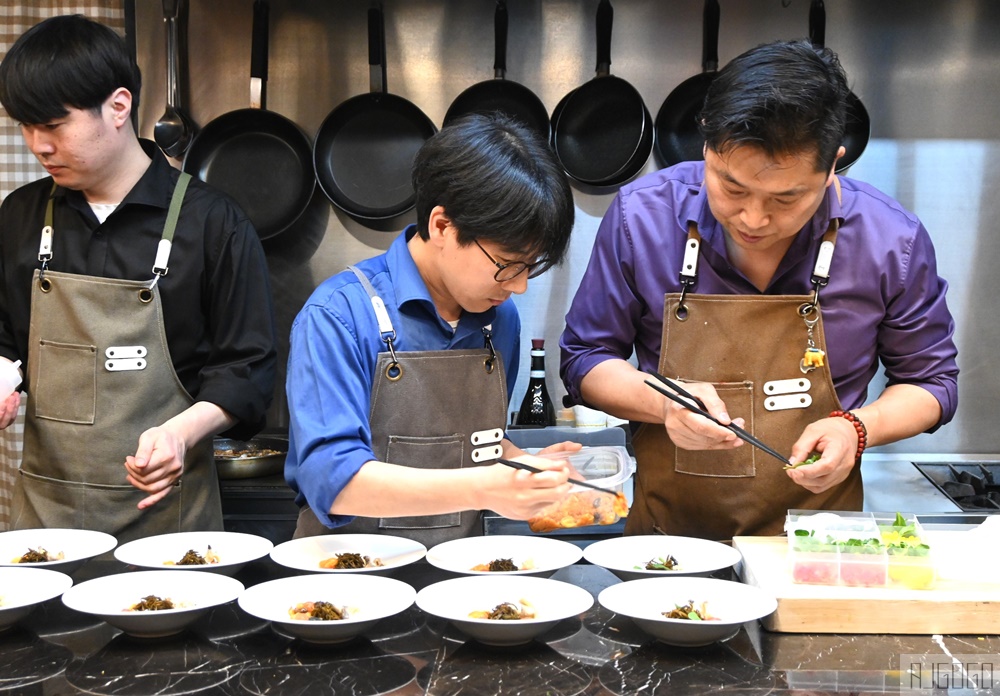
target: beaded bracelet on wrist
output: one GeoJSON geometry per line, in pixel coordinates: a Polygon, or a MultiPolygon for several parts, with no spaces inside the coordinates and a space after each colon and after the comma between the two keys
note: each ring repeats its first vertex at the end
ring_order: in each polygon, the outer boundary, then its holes
{"type": "Polygon", "coordinates": [[[841,417],[847,419],[855,428],[858,438],[858,442],[857,451],[855,457],[856,461],[860,459],[867,446],[867,440],[868,436],[866,427],[858,416],[851,412],[847,411],[836,410],[830,413],[829,418],[841,417]]]}

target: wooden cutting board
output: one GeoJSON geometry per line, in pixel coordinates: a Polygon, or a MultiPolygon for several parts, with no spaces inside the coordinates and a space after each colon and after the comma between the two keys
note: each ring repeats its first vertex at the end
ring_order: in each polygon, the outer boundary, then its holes
{"type": "Polygon", "coordinates": [[[787,539],[783,537],[735,537],[732,545],[742,553],[741,576],[745,583],[759,587],[777,598],[777,611],[762,620],[762,626],[771,631],[794,633],[965,634],[1000,634],[1000,583],[938,580],[930,590],[915,590],[894,586],[872,588],[799,584],[792,582],[787,552],[787,539]]]}

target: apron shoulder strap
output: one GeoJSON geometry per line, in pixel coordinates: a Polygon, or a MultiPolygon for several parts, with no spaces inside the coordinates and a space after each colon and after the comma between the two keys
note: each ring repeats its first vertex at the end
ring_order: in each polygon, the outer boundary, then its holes
{"type": "Polygon", "coordinates": [[[355,266],[349,264],[348,269],[353,272],[368,295],[374,310],[378,323],[380,335],[383,341],[390,343],[395,339],[396,334],[387,310],[382,300],[366,275],[355,266]]]}
{"type": "Polygon", "coordinates": [[[184,197],[192,176],[185,172],[181,172],[172,194],[166,219],[154,262],[152,270],[155,276],[154,281],[168,272],[168,264],[172,243],[182,206],[184,197]]]}

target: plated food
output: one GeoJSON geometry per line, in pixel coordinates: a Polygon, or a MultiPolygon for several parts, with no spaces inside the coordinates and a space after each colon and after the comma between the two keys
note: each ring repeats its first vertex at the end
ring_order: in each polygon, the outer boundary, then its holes
{"type": "Polygon", "coordinates": [[[0,533],[0,566],[30,566],[54,570],[65,573],[73,573],[89,559],[109,551],[116,546],[117,541],[114,536],[102,532],[80,529],[39,528],[16,530],[0,533]]]}
{"type": "Polygon", "coordinates": [[[168,636],[181,632],[214,607],[236,600],[244,588],[240,582],[228,576],[212,573],[180,573],[170,570],[149,570],[116,574],[87,581],[68,589],[62,596],[63,603],[71,609],[100,617],[106,622],[132,636],[147,638],[168,636]]]}
{"type": "Polygon", "coordinates": [[[607,569],[624,581],[668,575],[673,576],[705,576],[733,566],[742,560],[741,553],[732,547],[718,542],[690,537],[663,535],[632,535],[599,541],[589,545],[583,552],[583,557],[589,562],[607,569]]]}
{"type": "Polygon", "coordinates": [[[319,573],[290,577],[258,584],[245,591],[238,600],[240,607],[249,614],[271,622],[276,631],[308,642],[319,643],[337,643],[351,640],[374,626],[381,619],[401,613],[413,604],[416,592],[410,585],[394,579],[372,575],[319,573]]]}
{"type": "Polygon", "coordinates": [[[29,615],[37,605],[59,596],[73,585],[73,581],[69,576],[61,572],[30,566],[0,567],[0,622],[0,631],[6,630],[29,615]]]}
{"type": "Polygon", "coordinates": [[[678,646],[702,646],[730,638],[737,633],[744,623],[757,620],[774,612],[777,607],[777,599],[759,588],[732,581],[701,577],[656,577],[618,583],[602,590],[597,599],[603,607],[617,614],[630,617],[644,632],[662,642],[678,646]]]}
{"type": "Polygon", "coordinates": [[[374,558],[354,552],[336,553],[333,557],[319,561],[319,567],[322,569],[337,569],[341,570],[371,568],[379,568],[385,565],[379,557],[374,558]]]}
{"type": "Polygon", "coordinates": [[[529,575],[547,578],[560,569],[578,562],[583,557],[583,551],[574,544],[556,539],[523,535],[495,535],[491,536],[469,537],[445,542],[432,547],[427,554],[427,562],[434,566],[450,572],[465,575],[494,574],[529,575]]]}
{"type": "Polygon", "coordinates": [[[447,620],[461,632],[483,644],[495,646],[519,645],[540,637],[562,620],[584,614],[593,604],[593,598],[589,592],[575,585],[547,578],[502,574],[485,574],[451,579],[430,585],[417,593],[416,602],[419,608],[431,615],[447,620]]]}
{"type": "Polygon", "coordinates": [[[426,547],[415,541],[391,535],[371,534],[330,534],[296,539],[281,544],[271,549],[270,556],[279,565],[311,573],[359,574],[388,575],[399,568],[424,558],[427,552],[426,547]]]}
{"type": "Polygon", "coordinates": [[[141,568],[189,571],[203,571],[232,576],[250,562],[266,556],[273,548],[273,542],[257,535],[220,531],[174,533],[151,536],[124,544],[115,550],[115,557],[124,563],[141,568]]]}

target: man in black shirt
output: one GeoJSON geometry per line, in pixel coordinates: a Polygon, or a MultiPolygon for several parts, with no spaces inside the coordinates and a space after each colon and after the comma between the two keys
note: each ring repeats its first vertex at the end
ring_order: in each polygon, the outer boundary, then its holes
{"type": "MultiPolygon", "coordinates": [[[[140,73],[120,37],[108,28],[78,15],[46,19],[19,38],[0,65],[0,103],[20,125],[28,147],[50,175],[10,194],[0,208],[0,357],[23,362],[29,400],[25,424],[24,455],[15,490],[11,523],[16,529],[43,526],[100,529],[125,540],[165,532],[221,528],[221,510],[211,439],[216,432],[247,439],[261,429],[273,392],[276,359],[274,319],[265,258],[252,224],[231,200],[171,167],[152,142],[137,138],[130,118],[139,101],[140,73]]],[[[0,429],[11,425],[21,398],[16,392],[0,405],[0,429]]]]}

